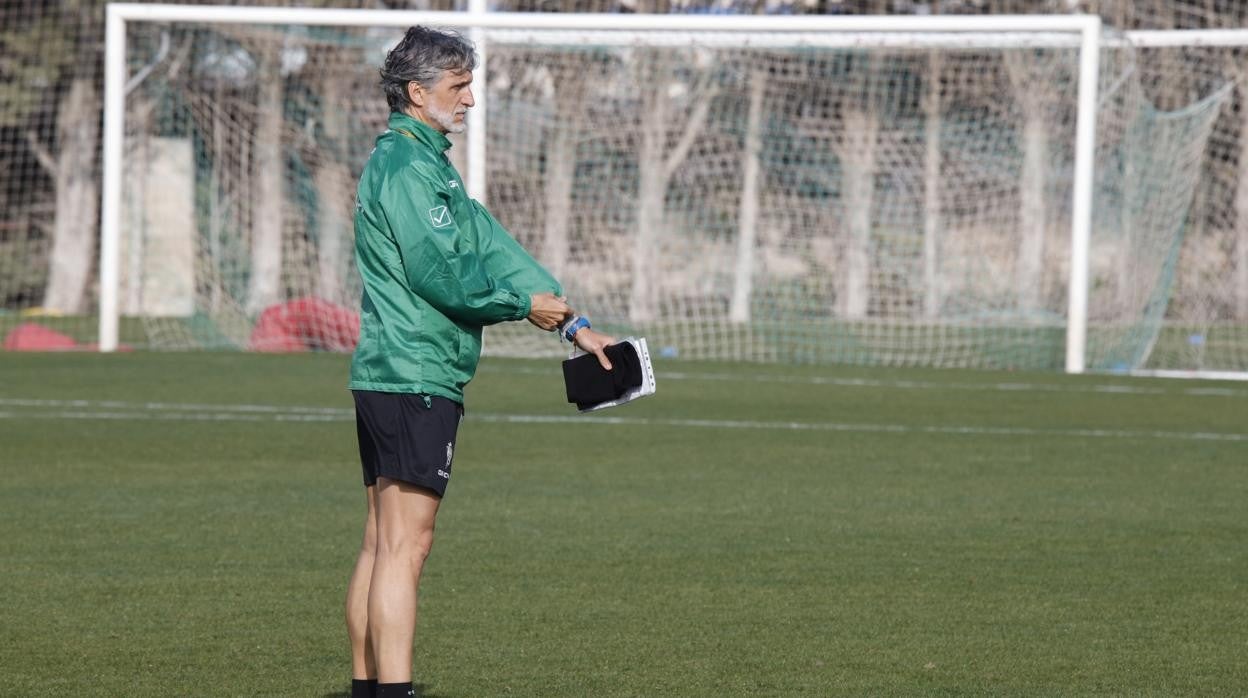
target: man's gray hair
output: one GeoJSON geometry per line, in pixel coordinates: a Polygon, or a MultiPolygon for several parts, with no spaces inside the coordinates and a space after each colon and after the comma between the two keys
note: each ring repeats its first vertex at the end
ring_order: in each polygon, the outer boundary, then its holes
{"type": "Polygon", "coordinates": [[[420,26],[410,28],[397,46],[390,51],[380,72],[381,84],[391,111],[403,111],[410,103],[407,91],[408,84],[414,81],[426,88],[432,88],[445,71],[469,71],[475,69],[477,59],[473,44],[457,32],[432,29],[420,26]]]}

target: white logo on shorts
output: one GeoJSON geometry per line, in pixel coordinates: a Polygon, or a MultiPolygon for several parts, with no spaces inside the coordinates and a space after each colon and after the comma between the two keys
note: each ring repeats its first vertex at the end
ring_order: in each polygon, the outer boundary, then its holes
{"type": "Polygon", "coordinates": [[[451,464],[453,456],[453,443],[448,441],[446,449],[446,463],[445,467],[449,468],[451,464]]]}

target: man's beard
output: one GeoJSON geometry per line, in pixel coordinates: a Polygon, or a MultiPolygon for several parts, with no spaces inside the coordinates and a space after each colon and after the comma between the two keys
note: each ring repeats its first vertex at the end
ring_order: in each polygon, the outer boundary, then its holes
{"type": "Polygon", "coordinates": [[[466,121],[456,122],[453,111],[442,111],[431,105],[426,107],[426,112],[433,121],[444,129],[449,133],[463,133],[466,129],[466,121]]]}

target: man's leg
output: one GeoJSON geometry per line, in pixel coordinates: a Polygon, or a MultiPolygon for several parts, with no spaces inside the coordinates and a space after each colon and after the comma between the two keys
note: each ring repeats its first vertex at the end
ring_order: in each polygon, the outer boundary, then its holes
{"type": "Polygon", "coordinates": [[[349,583],[346,600],[346,620],[352,655],[352,677],[354,681],[377,680],[377,670],[373,647],[368,635],[368,600],[377,546],[376,486],[367,486],[366,490],[367,514],[361,548],[349,583]]]}
{"type": "Polygon", "coordinates": [[[410,484],[382,477],[378,478],[376,498],[377,546],[368,599],[369,634],[376,659],[379,684],[407,683],[411,681],[412,650],[417,608],[417,589],[424,562],[432,546],[434,523],[440,500],[434,493],[410,484]]]}

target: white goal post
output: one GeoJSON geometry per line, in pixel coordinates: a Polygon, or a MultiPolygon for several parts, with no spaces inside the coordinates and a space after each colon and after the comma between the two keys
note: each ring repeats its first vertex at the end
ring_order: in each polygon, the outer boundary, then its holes
{"type": "MultiPolygon", "coordinates": [[[[105,91],[104,170],[100,280],[100,351],[114,351],[118,342],[119,251],[124,108],[126,23],[133,22],[181,22],[401,27],[423,24],[471,29],[483,53],[492,37],[483,30],[498,30],[502,40],[510,30],[513,40],[541,41],[544,34],[555,42],[568,43],[567,31],[611,33],[634,45],[690,32],[711,32],[738,36],[743,45],[765,45],[783,35],[790,46],[796,34],[815,42],[841,41],[844,46],[867,47],[894,43],[903,34],[906,46],[947,46],[973,35],[1000,43],[1003,35],[1034,37],[1043,45],[1079,45],[1078,111],[1070,242],[1070,271],[1065,364],[1068,372],[1083,371],[1087,305],[1087,253],[1091,213],[1096,122],[1097,82],[1101,24],[1097,16],[901,17],[897,16],[775,17],[487,13],[479,2],[468,13],[116,4],[108,6],[105,91]]],[[[479,116],[470,121],[469,191],[484,199],[484,109],[478,108],[479,116]]],[[[733,303],[733,317],[742,317],[751,279],[751,247],[748,240],[739,242],[733,303]]],[[[484,63],[477,78],[484,82],[484,63]]]]}
{"type": "MultiPolygon", "coordinates": [[[[675,36],[703,33],[737,37],[741,46],[800,45],[804,42],[867,48],[897,44],[900,36],[907,47],[944,47],[973,43],[1078,47],[1077,109],[1070,208],[1068,306],[1066,310],[1065,369],[1073,374],[1085,370],[1088,296],[1088,253],[1092,216],[1097,123],[1099,61],[1102,43],[1100,17],[1093,15],[997,16],[731,16],[506,13],[486,13],[482,2],[474,2],[468,13],[256,7],[193,6],[117,3],[108,5],[106,34],[99,314],[99,349],[106,352],[118,348],[122,212],[123,146],[126,125],[127,25],[138,23],[278,24],[287,25],[402,27],[421,24],[469,29],[483,54],[493,42],[569,43],[570,33],[614,35],[627,45],[661,45],[675,36]]],[[[468,178],[470,192],[479,199],[485,196],[484,108],[477,107],[480,116],[470,120],[468,178]]],[[[749,312],[742,303],[750,296],[752,244],[739,239],[732,315],[738,319],[749,312]]],[[[484,86],[484,62],[479,66],[478,78],[484,86]]]]}

